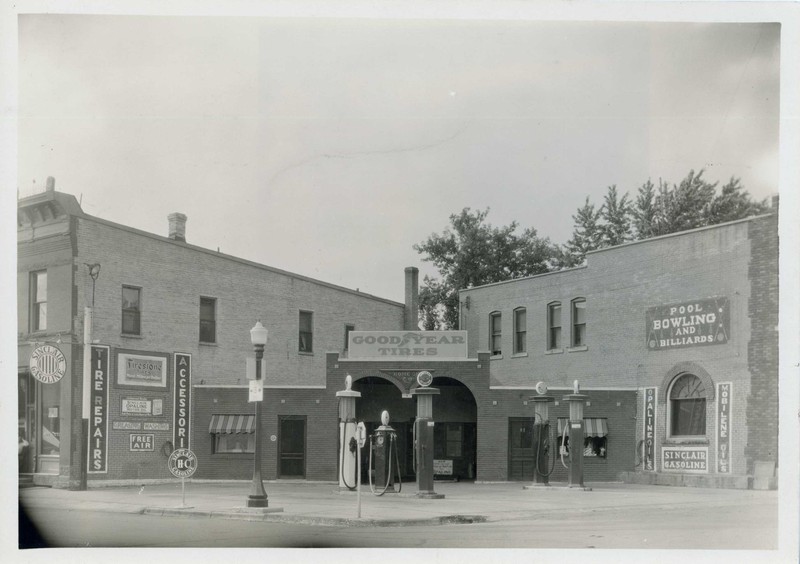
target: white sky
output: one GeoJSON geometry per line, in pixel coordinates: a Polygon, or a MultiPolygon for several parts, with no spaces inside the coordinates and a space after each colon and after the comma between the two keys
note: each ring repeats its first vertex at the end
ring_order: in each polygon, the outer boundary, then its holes
{"type": "Polygon", "coordinates": [[[488,219],[497,226],[515,220],[562,244],[572,235],[572,215],[588,194],[598,206],[611,183],[632,194],[647,178],[677,181],[692,169],[707,168],[706,179],[723,182],[736,175],[757,199],[778,192],[779,24],[728,24],[401,20],[52,15],[22,15],[19,20],[18,190],[23,197],[42,190],[47,176],[55,176],[57,189],[81,197],[86,213],[160,234],[167,234],[167,215],[177,210],[188,215],[187,240],[198,245],[401,301],[405,265],[432,271],[411,246],[447,226],[449,215],[467,207],[492,209],[488,219]]]}

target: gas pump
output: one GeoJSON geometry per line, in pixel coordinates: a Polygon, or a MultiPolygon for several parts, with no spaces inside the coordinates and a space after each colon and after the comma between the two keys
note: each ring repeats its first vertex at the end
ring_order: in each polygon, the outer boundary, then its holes
{"type": "Polygon", "coordinates": [[[370,437],[370,453],[368,470],[371,492],[377,496],[381,496],[390,491],[394,493],[400,493],[402,486],[396,432],[389,424],[390,419],[388,411],[383,410],[381,417],[382,424],[370,437]],[[394,484],[392,464],[392,457],[394,457],[398,490],[394,491],[394,484]],[[375,461],[374,467],[375,481],[374,487],[372,478],[373,468],[373,457],[375,461]]]}
{"type": "Polygon", "coordinates": [[[434,458],[434,424],[432,410],[433,397],[441,392],[437,389],[429,387],[433,378],[430,372],[422,371],[416,376],[419,387],[412,390],[411,394],[417,397],[417,415],[414,425],[414,457],[415,469],[418,491],[416,496],[431,499],[441,499],[445,495],[436,493],[433,488],[434,476],[433,462],[434,458]]]}
{"type": "Polygon", "coordinates": [[[583,480],[583,452],[584,436],[583,409],[584,403],[588,396],[580,393],[579,382],[574,380],[574,394],[565,395],[563,399],[569,403],[569,420],[562,433],[562,444],[569,430],[569,443],[571,452],[568,466],[564,461],[565,450],[562,445],[561,454],[562,463],[568,470],[568,487],[584,487],[583,480]]]}
{"type": "Polygon", "coordinates": [[[548,387],[543,382],[539,382],[536,387],[538,395],[530,398],[534,403],[534,431],[533,436],[535,457],[533,486],[549,486],[549,477],[554,470],[556,457],[552,456],[552,463],[548,471],[548,460],[550,448],[552,443],[550,439],[551,429],[549,421],[549,404],[554,402],[554,397],[545,395],[548,387]]]}
{"type": "Polygon", "coordinates": [[[355,416],[355,409],[356,399],[361,397],[360,392],[352,391],[352,377],[348,374],[345,379],[345,389],[336,393],[337,398],[339,398],[338,414],[339,420],[339,449],[340,453],[339,476],[339,489],[355,490],[357,486],[358,459],[357,428],[355,416]]]}

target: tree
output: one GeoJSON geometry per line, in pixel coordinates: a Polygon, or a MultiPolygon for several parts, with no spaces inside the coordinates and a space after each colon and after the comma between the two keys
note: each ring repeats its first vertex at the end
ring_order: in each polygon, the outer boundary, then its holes
{"type": "Polygon", "coordinates": [[[703,170],[696,174],[691,170],[687,176],[681,182],[670,189],[667,184],[662,184],[659,188],[656,202],[657,214],[657,235],[665,234],[688,230],[707,225],[708,212],[715,196],[715,190],[717,183],[711,184],[702,179],[703,170]]]}
{"type": "Polygon", "coordinates": [[[635,233],[635,239],[639,240],[649,238],[655,236],[657,231],[656,224],[656,194],[654,186],[649,178],[638,190],[638,194],[632,210],[633,222],[633,226],[635,233]]]}
{"type": "Polygon", "coordinates": [[[617,193],[616,185],[611,185],[608,189],[607,193],[604,199],[604,203],[600,210],[600,218],[603,222],[599,228],[601,236],[601,246],[605,247],[619,245],[634,239],[631,230],[631,221],[632,207],[627,193],[620,198],[617,193]]]}
{"type": "Polygon", "coordinates": [[[766,201],[754,202],[749,194],[742,186],[739,179],[732,177],[729,182],[722,187],[721,191],[710,204],[706,214],[706,223],[710,225],[732,221],[754,215],[765,213],[770,209],[766,201]]]}
{"type": "Polygon", "coordinates": [[[450,227],[440,234],[434,233],[421,243],[414,245],[414,249],[438,269],[441,280],[425,276],[420,294],[420,311],[424,327],[428,329],[457,329],[459,325],[458,290],[467,288],[547,272],[555,250],[548,238],[538,238],[535,229],[524,229],[521,234],[517,234],[518,225],[516,221],[505,227],[494,227],[485,221],[490,209],[475,211],[465,207],[461,212],[450,216],[450,227]]]}
{"type": "Polygon", "coordinates": [[[584,206],[577,210],[576,214],[572,216],[574,223],[573,237],[566,243],[558,257],[559,266],[566,268],[577,266],[583,263],[587,252],[601,248],[602,244],[602,232],[598,223],[601,211],[596,209],[587,196],[584,206]]]}

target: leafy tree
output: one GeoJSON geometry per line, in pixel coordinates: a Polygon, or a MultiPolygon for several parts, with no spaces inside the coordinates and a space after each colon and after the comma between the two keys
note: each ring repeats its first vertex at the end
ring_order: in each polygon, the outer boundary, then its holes
{"type": "Polygon", "coordinates": [[[558,257],[559,266],[567,268],[582,264],[587,252],[601,248],[603,239],[601,229],[598,223],[601,213],[586,197],[584,206],[577,210],[576,214],[572,216],[574,223],[573,237],[566,243],[558,257]]]}
{"type": "Polygon", "coordinates": [[[420,294],[420,312],[425,329],[458,328],[458,290],[491,283],[547,272],[554,252],[554,247],[547,238],[539,238],[534,229],[524,229],[521,234],[517,233],[518,223],[514,222],[505,227],[494,227],[485,221],[490,209],[474,211],[465,207],[461,212],[450,216],[450,227],[440,234],[434,233],[421,243],[414,245],[414,249],[438,269],[441,280],[425,276],[420,294]]]}
{"type": "Polygon", "coordinates": [[[633,225],[635,233],[635,238],[638,240],[654,237],[657,231],[656,222],[657,211],[656,204],[656,192],[653,184],[649,178],[638,190],[638,194],[634,206],[632,207],[633,225]]]}
{"type": "Polygon", "coordinates": [[[687,176],[681,182],[670,189],[666,184],[662,184],[659,188],[656,204],[658,210],[656,235],[660,235],[697,228],[707,225],[707,216],[715,196],[716,183],[710,184],[702,179],[703,170],[696,174],[692,169],[687,176]]]}
{"type": "Polygon", "coordinates": [[[617,191],[616,184],[608,187],[608,191],[604,199],[604,203],[600,210],[600,218],[603,222],[599,227],[603,247],[619,245],[633,239],[631,231],[631,221],[632,207],[627,193],[619,197],[617,191]]]}
{"type": "Polygon", "coordinates": [[[713,200],[706,213],[706,223],[710,225],[732,221],[746,217],[767,212],[769,208],[766,201],[754,202],[749,194],[742,186],[739,179],[732,177],[728,183],[723,186],[720,193],[713,200]]]}

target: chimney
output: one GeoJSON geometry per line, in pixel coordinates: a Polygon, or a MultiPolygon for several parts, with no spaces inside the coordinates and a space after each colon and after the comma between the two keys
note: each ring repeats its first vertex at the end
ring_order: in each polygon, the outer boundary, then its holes
{"type": "Polygon", "coordinates": [[[415,267],[407,267],[405,270],[405,297],[404,320],[404,330],[411,331],[419,329],[418,323],[419,315],[419,299],[418,276],[419,270],[415,267]]]}
{"type": "Polygon", "coordinates": [[[171,213],[168,217],[169,225],[169,238],[173,239],[173,240],[185,242],[186,241],[185,236],[187,216],[181,213],[171,213]]]}
{"type": "Polygon", "coordinates": [[[46,192],[54,192],[55,190],[55,178],[51,176],[48,176],[46,180],[46,192]]]}

